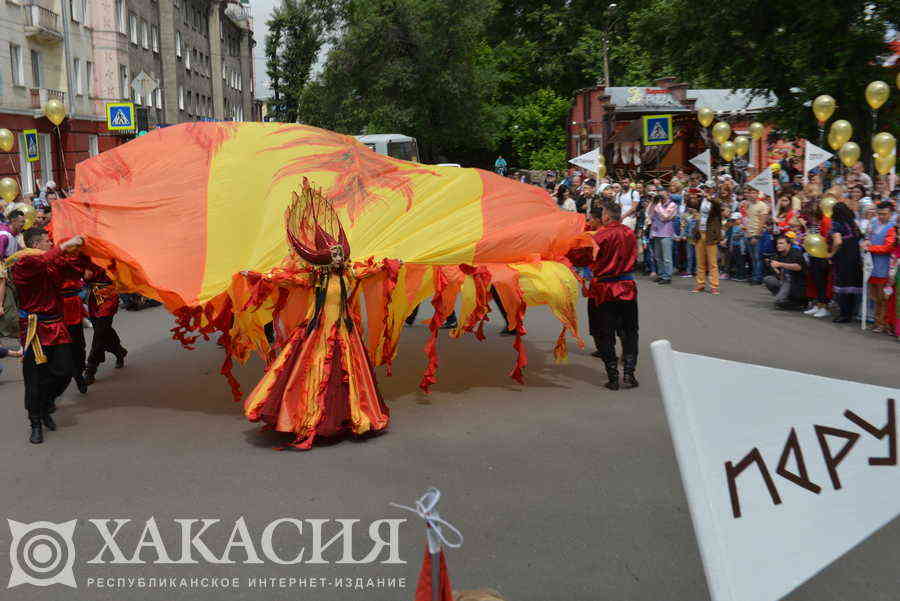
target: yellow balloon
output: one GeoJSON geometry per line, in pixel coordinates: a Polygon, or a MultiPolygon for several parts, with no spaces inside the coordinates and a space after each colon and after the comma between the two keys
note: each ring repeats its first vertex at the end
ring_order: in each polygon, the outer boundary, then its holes
{"type": "Polygon", "coordinates": [[[737,157],[743,156],[748,153],[750,145],[750,140],[747,136],[739,135],[734,139],[735,153],[737,157]]]}
{"type": "Polygon", "coordinates": [[[830,95],[820,95],[813,101],[812,108],[814,114],[819,123],[824,124],[833,114],[836,107],[836,101],[830,95]]]}
{"type": "Polygon", "coordinates": [[[11,202],[19,195],[19,187],[17,182],[14,178],[6,177],[0,180],[0,198],[7,202],[11,202]]]}
{"type": "Polygon", "coordinates": [[[888,99],[890,94],[890,89],[887,83],[880,81],[873,81],[866,88],[865,93],[866,101],[873,110],[876,110],[883,106],[888,99]]]}
{"type": "Polygon", "coordinates": [[[598,178],[602,178],[606,176],[607,172],[607,168],[604,161],[598,164],[598,178]]]}
{"type": "Polygon", "coordinates": [[[756,140],[760,139],[763,135],[765,131],[765,127],[762,123],[758,122],[752,122],[749,126],[749,132],[751,136],[752,140],[756,140]]]}
{"type": "Polygon", "coordinates": [[[894,151],[896,147],[896,140],[892,134],[886,132],[882,132],[874,135],[872,146],[878,156],[884,158],[890,156],[894,151]]]}
{"type": "Polygon", "coordinates": [[[731,136],[731,126],[726,122],[719,121],[712,127],[712,135],[717,144],[722,144],[731,136]]]}
{"type": "Polygon", "coordinates": [[[853,127],[847,120],[838,120],[833,123],[829,131],[829,135],[834,137],[834,140],[837,146],[831,146],[836,149],[840,149],[843,145],[849,141],[853,133],[853,127]]]}
{"type": "Polygon", "coordinates": [[[736,151],[735,144],[730,141],[725,141],[719,148],[721,157],[727,162],[733,161],[736,151]]]}
{"type": "Polygon", "coordinates": [[[898,72],[896,80],[897,86],[899,90],[900,88],[900,72],[898,72]]]}
{"type": "Polygon", "coordinates": [[[828,255],[828,247],[824,238],[819,234],[815,233],[807,234],[804,240],[804,248],[809,255],[818,258],[826,258],[828,255]]]}
{"type": "Polygon", "coordinates": [[[698,120],[703,127],[709,127],[713,121],[715,117],[715,113],[711,108],[704,107],[697,110],[697,116],[698,120]]]}
{"type": "Polygon", "coordinates": [[[833,208],[837,203],[836,199],[832,196],[824,196],[821,200],[819,205],[824,215],[830,218],[833,212],[833,208]]]}
{"type": "Polygon", "coordinates": [[[832,150],[836,151],[840,149],[841,145],[840,140],[829,130],[827,141],[832,150]]]}
{"type": "Polygon", "coordinates": [[[4,152],[9,152],[13,149],[15,140],[12,132],[8,129],[2,128],[4,129],[0,129],[0,149],[4,152]]]}
{"type": "Polygon", "coordinates": [[[891,172],[896,163],[896,154],[891,154],[885,157],[882,157],[877,154],[874,154],[874,162],[876,170],[880,175],[885,175],[891,172]]]}
{"type": "Polygon", "coordinates": [[[844,165],[849,168],[854,166],[858,162],[861,150],[859,146],[854,142],[847,142],[839,149],[839,157],[844,165]]]}
{"type": "Polygon", "coordinates": [[[601,164],[605,165],[605,154],[604,156],[601,152],[599,155],[598,153],[598,160],[599,164],[601,164]]]}
{"type": "Polygon", "coordinates": [[[50,99],[44,106],[44,115],[55,125],[59,126],[66,117],[67,112],[64,104],[60,101],[56,99],[50,99]]]}
{"type": "Polygon", "coordinates": [[[25,219],[23,229],[30,229],[34,224],[37,215],[34,207],[30,204],[22,203],[22,207],[19,209],[23,212],[25,219]]]}

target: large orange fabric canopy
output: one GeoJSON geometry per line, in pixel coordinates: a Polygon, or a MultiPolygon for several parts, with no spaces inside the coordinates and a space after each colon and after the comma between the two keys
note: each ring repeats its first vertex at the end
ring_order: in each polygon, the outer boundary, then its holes
{"type": "Polygon", "coordinates": [[[57,240],[81,233],[88,239],[84,251],[108,269],[121,289],[161,300],[177,318],[176,337],[186,344],[219,331],[228,354],[223,372],[230,377],[231,357],[244,362],[254,350],[268,360],[270,351],[262,328],[286,300],[281,292],[254,275],[274,270],[289,254],[284,225],[285,208],[304,177],[324,191],[338,213],[349,238],[352,262],[374,274],[363,281],[358,302],[365,307],[368,350],[374,363],[391,365],[405,318],[417,304],[432,296],[436,314],[426,352],[430,359],[421,385],[426,388],[435,381],[437,328],[460,299],[459,326],[452,336],[468,331],[479,335],[489,312],[490,287],[495,286],[509,315],[519,354],[512,376],[520,380],[526,360],[521,342],[526,306],[547,304],[563,325],[555,355],[564,359],[566,330],[578,337],[574,303],[580,288],[564,256],[573,247],[584,244],[584,217],[559,210],[545,191],[480,170],[417,164],[379,155],[353,138],[304,125],[260,123],[194,123],[162,128],[77,165],[75,194],[54,208],[53,228],[57,240]]]}

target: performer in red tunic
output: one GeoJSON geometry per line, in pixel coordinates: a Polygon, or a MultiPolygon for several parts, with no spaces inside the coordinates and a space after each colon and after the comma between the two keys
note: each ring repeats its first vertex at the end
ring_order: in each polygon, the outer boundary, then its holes
{"type": "Polygon", "coordinates": [[[23,363],[23,375],[25,387],[25,405],[31,425],[30,443],[38,444],[43,442],[43,426],[55,431],[56,427],[50,413],[55,399],[63,393],[72,376],[73,368],[69,334],[62,318],[63,307],[59,289],[62,279],[61,272],[69,260],[64,253],[78,251],[84,240],[78,236],[68,240],[58,247],[53,247],[48,234],[42,229],[29,229],[24,236],[27,249],[18,252],[9,259],[11,279],[15,287],[20,315],[20,341],[24,352],[23,363]]]}
{"type": "Polygon", "coordinates": [[[115,368],[124,368],[124,362],[127,351],[121,344],[120,338],[113,326],[113,320],[118,308],[118,295],[110,279],[104,270],[95,265],[85,271],[85,281],[90,289],[88,301],[88,315],[93,327],[93,336],[91,350],[87,358],[84,380],[87,385],[93,384],[99,364],[104,362],[106,353],[112,353],[116,358],[115,368]]]}
{"type": "Polygon", "coordinates": [[[60,289],[63,305],[63,321],[67,328],[71,339],[74,368],[74,380],[79,391],[83,394],[87,392],[87,385],[84,379],[84,375],[86,355],[86,344],[84,334],[83,319],[85,315],[83,304],[80,293],[84,286],[84,270],[93,266],[86,256],[80,254],[69,258],[60,274],[64,279],[60,289]]]}
{"type": "Polygon", "coordinates": [[[591,211],[602,225],[593,236],[597,247],[596,254],[592,257],[589,249],[577,249],[569,254],[570,261],[577,267],[590,267],[593,275],[588,291],[588,312],[590,333],[604,362],[609,380],[605,385],[608,389],[618,390],[620,386],[615,341],[617,331],[621,339],[623,354],[623,374],[622,385],[626,388],[638,387],[638,383],[634,375],[638,352],[638,319],[637,288],[632,274],[637,256],[636,238],[632,230],[621,223],[621,207],[616,203],[606,203],[601,210],[591,211]]]}

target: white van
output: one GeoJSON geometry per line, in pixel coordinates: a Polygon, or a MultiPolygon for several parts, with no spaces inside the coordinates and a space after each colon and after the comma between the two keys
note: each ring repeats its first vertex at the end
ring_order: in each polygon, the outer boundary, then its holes
{"type": "Polygon", "coordinates": [[[419,155],[416,138],[400,134],[373,134],[369,135],[354,136],[358,140],[379,154],[390,156],[398,159],[415,162],[419,162],[419,155]]]}

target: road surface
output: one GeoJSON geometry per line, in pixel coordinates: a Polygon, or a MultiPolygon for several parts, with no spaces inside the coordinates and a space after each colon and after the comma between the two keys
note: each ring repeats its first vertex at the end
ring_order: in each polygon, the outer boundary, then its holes
{"type": "MultiPolygon", "coordinates": [[[[515,360],[511,339],[495,335],[500,326],[489,325],[487,341],[441,337],[439,381],[429,398],[418,392],[426,330],[422,325],[405,330],[393,377],[379,376],[393,415],[390,433],[365,443],[347,442],[302,453],[274,451],[280,439],[245,421],[219,372],[221,353],[213,342],[188,352],[168,337],[172,319],[162,308],[118,315],[117,326],[130,355],[124,371],[102,365],[96,385],[83,397],[70,387],[55,415],[60,428],[38,446],[28,444],[19,367],[8,359],[0,379],[0,450],[3,458],[0,498],[5,517],[22,522],[77,520],[74,573],[79,588],[19,586],[2,592],[3,600],[64,599],[69,601],[210,599],[412,600],[424,542],[421,521],[388,503],[409,504],[430,485],[442,489],[441,514],[465,534],[464,546],[446,553],[454,588],[495,587],[513,601],[701,601],[708,594],[648,348],[650,341],[666,337],[678,350],[887,386],[897,387],[899,346],[893,339],[771,308],[771,299],[763,288],[723,281],[722,296],[688,294],[692,280],[678,279],[668,288],[640,280],[641,353],[638,368],[639,389],[612,393],[599,386],[605,381],[599,361],[573,345],[568,365],[554,365],[551,353],[560,327],[545,309],[529,311],[527,384],[524,388],[506,378],[515,360]],[[201,539],[219,555],[241,515],[256,542],[266,525],[279,518],[360,519],[354,540],[357,560],[370,549],[367,524],[383,518],[410,518],[398,528],[399,565],[341,565],[339,543],[327,550],[328,565],[247,565],[242,550],[232,552],[236,565],[120,565],[88,563],[103,547],[88,519],[131,519],[115,539],[129,559],[149,518],[154,517],[165,547],[176,561],[182,539],[175,519],[219,519],[201,539]],[[134,588],[127,584],[138,578],[240,578],[239,588],[134,588]],[[307,588],[250,587],[253,578],[306,578],[307,588]],[[335,589],[334,579],[356,583],[392,579],[395,588],[335,589]],[[98,588],[97,579],[125,579],[126,587],[98,588]],[[311,578],[327,578],[326,588],[308,588],[311,578]]],[[[790,601],[896,600],[900,524],[897,520],[794,592],[790,601]]],[[[308,522],[301,534],[282,526],[273,543],[284,558],[311,541],[308,522]]],[[[0,525],[0,589],[10,574],[10,530],[0,525]]],[[[263,369],[256,359],[236,371],[245,388],[255,382],[263,369]]],[[[149,564],[157,558],[149,543],[140,557],[149,564]]]]}

